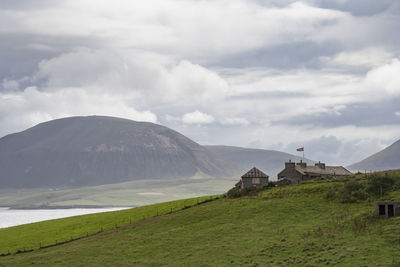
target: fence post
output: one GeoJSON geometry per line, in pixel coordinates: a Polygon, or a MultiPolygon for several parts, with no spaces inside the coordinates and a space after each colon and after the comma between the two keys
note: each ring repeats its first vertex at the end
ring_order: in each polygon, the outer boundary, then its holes
{"type": "Polygon", "coordinates": [[[40,241],[40,250],[42,247],[42,245],[40,241]]]}
{"type": "Polygon", "coordinates": [[[132,223],[132,219],[130,217],[130,225],[132,223]]]}
{"type": "Polygon", "coordinates": [[[88,231],[86,234],[86,237],[88,237],[88,231]]]}

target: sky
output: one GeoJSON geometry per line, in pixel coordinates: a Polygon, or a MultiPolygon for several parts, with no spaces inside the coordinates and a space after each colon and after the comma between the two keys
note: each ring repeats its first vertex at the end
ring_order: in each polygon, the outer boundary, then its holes
{"type": "Polygon", "coordinates": [[[89,115],[108,115],[161,124],[178,131],[201,144],[228,145],[284,151],[297,155],[296,148],[304,146],[306,157],[331,164],[346,165],[356,162],[386,147],[400,138],[400,0],[308,0],[302,1],[280,0],[150,0],[143,1],[66,0],[0,0],[0,136],[23,130],[42,122],[63,117],[89,115]]]}

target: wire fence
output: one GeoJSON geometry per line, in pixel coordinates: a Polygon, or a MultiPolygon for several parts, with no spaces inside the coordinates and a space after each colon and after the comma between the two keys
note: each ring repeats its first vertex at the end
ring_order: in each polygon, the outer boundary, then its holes
{"type": "Polygon", "coordinates": [[[209,198],[205,198],[199,199],[192,203],[186,204],[187,202],[183,200],[183,205],[178,207],[171,207],[168,209],[157,207],[152,212],[148,212],[147,215],[142,215],[141,218],[132,219],[132,215],[129,219],[125,224],[115,224],[111,227],[101,227],[98,231],[92,232],[86,232],[78,236],[72,236],[68,239],[61,240],[57,240],[53,243],[47,244],[41,243],[43,242],[38,242],[36,246],[27,246],[12,250],[8,250],[7,253],[1,253],[0,257],[35,251],[42,249],[58,246],[78,240],[96,235],[106,231],[112,231],[124,226],[143,220],[163,215],[171,214],[199,205],[212,201],[216,200],[220,198],[220,196],[210,196],[209,198]]]}

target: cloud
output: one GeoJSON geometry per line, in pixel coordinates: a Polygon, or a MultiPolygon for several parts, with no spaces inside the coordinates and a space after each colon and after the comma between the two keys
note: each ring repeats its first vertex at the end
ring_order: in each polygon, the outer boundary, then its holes
{"type": "Polygon", "coordinates": [[[229,117],[226,118],[221,120],[221,123],[224,125],[241,125],[245,126],[250,124],[250,123],[247,119],[243,118],[233,117],[235,118],[229,117]]]}
{"type": "Polygon", "coordinates": [[[374,149],[398,138],[398,131],[399,65],[399,4],[394,1],[365,1],[279,0],[256,1],[234,0],[199,1],[151,0],[143,2],[118,0],[112,3],[106,0],[73,2],[40,0],[35,2],[4,0],[0,5],[0,135],[30,127],[39,122],[64,116],[101,114],[162,123],[180,131],[197,141],[216,144],[249,145],[265,148],[289,149],[290,143],[309,142],[316,147],[325,143],[335,143],[342,148],[333,153],[319,154],[315,151],[315,157],[327,158],[331,161],[347,162],[370,152],[351,145],[361,143],[374,149]],[[383,129],[390,129],[377,139],[373,138],[383,129]],[[359,150],[353,152],[345,149],[345,145],[359,150]]]}
{"type": "Polygon", "coordinates": [[[139,111],[120,98],[107,94],[100,94],[92,95],[91,93],[81,89],[65,89],[52,92],[41,92],[35,87],[28,87],[21,93],[12,93],[0,94],[0,136],[9,133],[11,128],[14,131],[20,131],[30,126],[46,121],[69,116],[88,115],[103,115],[121,117],[141,121],[157,122],[157,116],[152,112],[147,110],[139,111]]]}
{"type": "Polygon", "coordinates": [[[391,63],[383,65],[377,68],[373,69],[368,72],[366,77],[365,82],[372,90],[376,90],[378,94],[382,97],[387,97],[396,96],[400,95],[400,62],[398,58],[394,58],[391,63]]]}
{"type": "Polygon", "coordinates": [[[378,67],[391,62],[394,56],[393,53],[386,50],[381,47],[370,47],[359,50],[347,51],[340,52],[332,57],[322,57],[321,59],[327,63],[327,64],[340,65],[365,68],[378,67]]]}
{"type": "Polygon", "coordinates": [[[196,110],[196,111],[184,114],[182,118],[182,120],[184,123],[191,124],[208,124],[214,122],[214,117],[208,114],[196,110]]]}

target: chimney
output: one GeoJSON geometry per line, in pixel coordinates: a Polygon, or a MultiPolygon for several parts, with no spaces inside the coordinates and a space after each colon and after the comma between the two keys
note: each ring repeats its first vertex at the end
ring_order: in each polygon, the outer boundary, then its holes
{"type": "Polygon", "coordinates": [[[306,168],[307,165],[305,161],[304,163],[301,159],[299,163],[296,164],[299,166],[303,168],[306,168]]]}
{"type": "Polygon", "coordinates": [[[288,162],[285,162],[285,168],[294,168],[295,166],[295,162],[291,162],[290,158],[288,162]]]}
{"type": "Polygon", "coordinates": [[[317,166],[322,169],[325,169],[325,163],[321,163],[320,161],[317,163],[315,163],[315,166],[317,166]]]}

